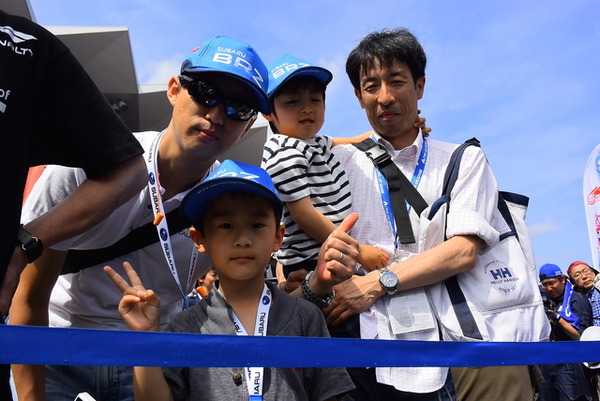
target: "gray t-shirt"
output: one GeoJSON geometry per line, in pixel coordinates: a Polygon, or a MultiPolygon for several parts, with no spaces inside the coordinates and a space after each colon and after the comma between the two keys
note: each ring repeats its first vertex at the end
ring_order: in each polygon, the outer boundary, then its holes
{"type": "MultiPolygon", "coordinates": [[[[264,368],[263,401],[284,400],[288,401],[301,400],[319,401],[348,392],[354,388],[345,368],[264,368]]],[[[173,391],[175,401],[213,400],[218,401],[248,400],[248,392],[244,376],[244,368],[193,368],[163,368],[163,372],[173,391]]],[[[312,304],[305,300],[279,291],[274,285],[267,283],[273,294],[267,329],[267,336],[290,336],[329,337],[324,319],[320,311],[312,304]]],[[[168,326],[166,331],[206,334],[220,334],[235,335],[231,314],[232,310],[225,299],[214,289],[209,295],[198,304],[175,316],[168,326]]],[[[303,350],[273,349],[273,352],[301,352],[303,350]]]]}

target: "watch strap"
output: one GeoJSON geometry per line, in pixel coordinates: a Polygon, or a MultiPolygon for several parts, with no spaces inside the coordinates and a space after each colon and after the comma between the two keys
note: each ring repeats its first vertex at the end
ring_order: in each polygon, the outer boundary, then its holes
{"type": "Polygon", "coordinates": [[[399,281],[396,274],[387,268],[385,267],[380,269],[379,270],[380,274],[380,278],[379,280],[382,287],[387,293],[388,295],[392,295],[396,293],[398,290],[398,285],[399,281]],[[395,276],[396,276],[396,285],[393,287],[389,287],[384,284],[383,275],[386,274],[391,274],[395,276]]]}
{"type": "Polygon", "coordinates": [[[43,249],[43,245],[41,240],[36,237],[32,236],[26,229],[21,226],[18,231],[17,239],[17,243],[26,253],[28,257],[28,263],[31,263],[41,256],[43,249]]]}
{"type": "Polygon", "coordinates": [[[326,298],[322,298],[313,293],[308,284],[310,278],[314,273],[314,271],[310,271],[306,276],[303,281],[301,285],[302,292],[305,298],[312,303],[316,305],[319,309],[323,309],[329,306],[332,302],[336,293],[333,290],[326,298]]]}

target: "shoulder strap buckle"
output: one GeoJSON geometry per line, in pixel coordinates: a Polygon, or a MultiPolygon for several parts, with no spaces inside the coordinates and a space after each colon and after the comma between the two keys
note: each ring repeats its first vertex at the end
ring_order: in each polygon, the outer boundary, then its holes
{"type": "Polygon", "coordinates": [[[385,162],[390,161],[391,157],[388,152],[377,143],[370,138],[368,138],[361,142],[353,145],[365,153],[366,153],[370,160],[377,166],[381,166],[385,162]]]}

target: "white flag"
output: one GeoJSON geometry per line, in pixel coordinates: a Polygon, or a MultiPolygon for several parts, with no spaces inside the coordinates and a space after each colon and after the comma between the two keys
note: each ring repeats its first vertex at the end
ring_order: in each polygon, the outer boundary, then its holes
{"type": "Polygon", "coordinates": [[[600,143],[593,151],[590,156],[584,172],[583,187],[583,192],[587,224],[592,256],[592,264],[596,270],[600,270],[600,143]]]}

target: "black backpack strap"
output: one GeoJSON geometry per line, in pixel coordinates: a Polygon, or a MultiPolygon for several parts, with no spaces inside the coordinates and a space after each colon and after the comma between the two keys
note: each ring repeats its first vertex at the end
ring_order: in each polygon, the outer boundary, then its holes
{"type": "Polygon", "coordinates": [[[414,236],[410,219],[405,203],[408,202],[419,216],[428,205],[421,195],[412,184],[394,163],[386,150],[370,138],[368,138],[361,142],[353,144],[355,147],[364,152],[382,173],[386,179],[388,186],[392,208],[397,228],[399,241],[403,244],[410,244],[416,242],[414,236]]]}
{"type": "MultiPolygon", "coordinates": [[[[460,287],[457,276],[456,275],[449,278],[444,281],[447,290],[462,331],[465,336],[475,339],[484,340],[478,328],[473,315],[469,307],[463,292],[460,287]]],[[[453,153],[445,173],[443,190],[442,195],[446,197],[448,203],[447,208],[447,213],[449,210],[451,192],[457,180],[462,156],[465,150],[469,146],[480,146],[479,142],[476,138],[472,138],[459,146],[453,153]]]]}
{"type": "Polygon", "coordinates": [[[516,236],[517,240],[519,239],[518,232],[513,218],[510,212],[507,202],[510,202],[527,207],[530,199],[526,196],[514,193],[504,191],[500,191],[498,199],[498,208],[503,217],[510,229],[509,232],[501,235],[500,240],[508,236],[512,235],[516,236]]]}
{"type": "Polygon", "coordinates": [[[462,156],[467,147],[471,146],[475,146],[480,147],[480,142],[475,138],[471,138],[463,143],[455,150],[451,156],[450,160],[445,173],[442,194],[447,196],[447,201],[449,205],[451,199],[451,192],[457,180],[462,156]]]}
{"type": "MultiPolygon", "coordinates": [[[[61,274],[76,273],[86,268],[97,265],[127,254],[157,242],[159,240],[155,225],[150,222],[133,230],[127,235],[115,243],[105,248],[86,250],[69,250],[61,272],[61,274]]],[[[189,226],[178,207],[166,215],[170,236],[189,226]]]]}

